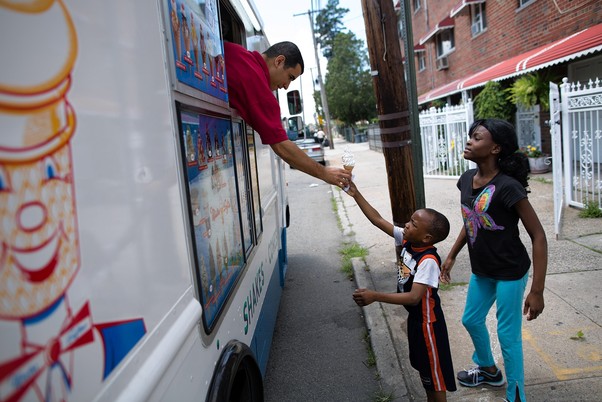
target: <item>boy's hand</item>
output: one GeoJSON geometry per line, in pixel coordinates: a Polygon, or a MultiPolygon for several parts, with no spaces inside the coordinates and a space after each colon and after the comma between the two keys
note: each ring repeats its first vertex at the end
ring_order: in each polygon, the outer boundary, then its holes
{"type": "Polygon", "coordinates": [[[360,306],[365,306],[370,304],[374,302],[375,300],[375,292],[364,288],[359,288],[361,289],[356,289],[354,293],[353,294],[353,298],[356,303],[360,306]]]}
{"type": "Polygon", "coordinates": [[[352,181],[351,180],[348,184],[348,189],[347,187],[346,193],[352,197],[355,197],[357,193],[357,188],[354,182],[352,181]]]}

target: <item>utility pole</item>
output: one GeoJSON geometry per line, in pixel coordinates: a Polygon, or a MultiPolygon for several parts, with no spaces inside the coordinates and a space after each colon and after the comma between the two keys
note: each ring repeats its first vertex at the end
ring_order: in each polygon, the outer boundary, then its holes
{"type": "Polygon", "coordinates": [[[326,126],[326,134],[328,137],[330,145],[329,144],[330,149],[334,149],[334,142],[332,137],[332,133],[330,127],[330,117],[326,94],[325,88],[323,82],[319,57],[318,48],[315,35],[313,18],[312,15],[313,12],[308,10],[306,13],[296,14],[292,16],[297,16],[307,14],[309,18],[310,25],[315,54],[315,58],[317,66],[318,74],[318,78],[320,89],[322,107],[324,114],[324,118],[326,126]]]}
{"type": "MultiPolygon", "coordinates": [[[[391,0],[362,0],[366,37],[377,104],[378,118],[387,173],[393,220],[396,225],[403,226],[417,208],[416,182],[413,155],[413,147],[420,147],[419,136],[417,145],[412,136],[411,114],[407,94],[397,27],[397,19],[391,0]]],[[[408,59],[407,63],[412,63],[414,59],[408,59]]],[[[423,179],[420,173],[419,182],[423,179]]]]}
{"type": "Polygon", "coordinates": [[[414,188],[416,200],[416,209],[423,208],[426,206],[425,199],[423,166],[422,143],[420,128],[418,105],[418,99],[416,87],[416,72],[414,60],[414,47],[411,14],[412,16],[411,6],[409,1],[401,1],[400,8],[402,23],[402,33],[404,45],[404,52],[407,60],[413,62],[406,62],[406,76],[408,80],[407,90],[408,102],[410,114],[410,124],[412,131],[412,150],[414,166],[414,188]]]}

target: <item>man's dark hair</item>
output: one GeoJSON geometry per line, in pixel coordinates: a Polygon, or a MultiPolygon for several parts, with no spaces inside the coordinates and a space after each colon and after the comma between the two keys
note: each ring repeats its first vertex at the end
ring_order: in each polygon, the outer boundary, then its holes
{"type": "Polygon", "coordinates": [[[432,220],[431,223],[431,227],[428,231],[433,239],[433,244],[437,243],[446,239],[449,234],[450,230],[450,224],[446,216],[439,212],[433,209],[429,208],[425,208],[424,210],[431,215],[432,220]]]}
{"type": "Polygon", "coordinates": [[[264,52],[263,52],[266,56],[270,58],[274,58],[280,55],[285,56],[285,68],[295,68],[299,64],[301,68],[301,75],[304,71],[304,62],[300,51],[298,47],[293,42],[283,41],[285,42],[280,42],[273,45],[264,52]]]}

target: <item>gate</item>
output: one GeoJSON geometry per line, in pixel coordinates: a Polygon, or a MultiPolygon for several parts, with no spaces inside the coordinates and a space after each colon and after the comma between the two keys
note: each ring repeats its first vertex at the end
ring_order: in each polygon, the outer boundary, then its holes
{"type": "Polygon", "coordinates": [[[538,147],[541,149],[541,141],[540,114],[539,116],[540,108],[539,104],[531,107],[525,107],[518,104],[516,115],[516,130],[518,139],[519,147],[525,147],[530,145],[538,147]]]}
{"type": "Polygon", "coordinates": [[[566,77],[560,87],[562,135],[564,170],[564,204],[583,208],[590,204],[594,204],[602,208],[602,181],[601,170],[602,148],[602,86],[599,78],[594,81],[590,80],[587,84],[569,83],[566,77]]]}
{"type": "Polygon", "coordinates": [[[560,95],[558,85],[550,81],[549,89],[550,120],[547,122],[550,128],[552,144],[552,158],[553,180],[554,210],[554,231],[557,240],[560,232],[560,224],[562,216],[563,201],[562,192],[562,141],[560,121],[560,95]]]}
{"type": "Polygon", "coordinates": [[[470,99],[464,105],[454,106],[446,106],[440,109],[432,108],[427,111],[421,112],[419,116],[422,147],[424,177],[447,177],[456,178],[469,168],[469,162],[463,158],[464,145],[467,139],[468,129],[474,120],[472,103],[470,99]]]}

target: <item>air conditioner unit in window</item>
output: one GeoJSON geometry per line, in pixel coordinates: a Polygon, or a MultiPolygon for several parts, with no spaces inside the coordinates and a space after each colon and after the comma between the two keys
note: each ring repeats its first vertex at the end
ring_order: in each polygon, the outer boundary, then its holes
{"type": "Polygon", "coordinates": [[[475,23],[471,25],[471,32],[472,36],[474,36],[481,32],[481,27],[479,23],[475,23]]]}
{"type": "Polygon", "coordinates": [[[436,64],[437,70],[438,70],[448,69],[448,60],[447,56],[443,56],[437,59],[436,60],[436,64]]]}

